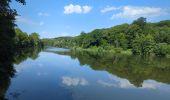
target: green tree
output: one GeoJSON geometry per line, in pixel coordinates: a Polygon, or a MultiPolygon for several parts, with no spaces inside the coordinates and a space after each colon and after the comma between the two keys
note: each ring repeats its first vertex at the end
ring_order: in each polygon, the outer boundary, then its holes
{"type": "MultiPolygon", "coordinates": [[[[15,17],[18,15],[15,9],[12,9],[9,4],[10,4],[11,0],[1,0],[0,3],[0,49],[1,47],[0,52],[3,50],[2,48],[5,48],[3,49],[5,50],[13,47],[14,43],[13,44],[13,39],[15,36],[15,28],[14,30],[15,24],[15,17]]],[[[25,0],[15,0],[20,3],[25,4],[25,0]]]]}
{"type": "Polygon", "coordinates": [[[24,32],[23,32],[19,29],[17,28],[15,31],[16,35],[14,39],[15,44],[17,48],[24,48],[28,47],[30,42],[28,36],[28,34],[24,32]]]}
{"type": "Polygon", "coordinates": [[[146,24],[147,23],[146,18],[142,17],[138,18],[137,20],[133,21],[132,25],[133,24],[134,24],[138,25],[141,29],[144,29],[146,24]]]}
{"type": "Polygon", "coordinates": [[[141,36],[138,35],[134,40],[132,46],[132,50],[133,54],[146,55],[150,55],[153,51],[155,44],[155,42],[152,36],[150,34],[146,36],[144,35],[139,35],[141,36]]]}
{"type": "MultiPolygon", "coordinates": [[[[0,0],[0,99],[2,100],[6,100],[5,95],[6,92],[10,84],[10,80],[12,76],[13,77],[15,73],[15,70],[13,66],[14,56],[14,45],[15,29],[14,30],[15,24],[15,18],[17,15],[17,11],[11,8],[10,7],[11,0],[0,0]]],[[[15,0],[20,3],[25,4],[25,1],[23,0],[15,0]]]]}
{"type": "Polygon", "coordinates": [[[30,43],[32,47],[34,47],[39,46],[40,42],[39,36],[38,33],[34,33],[36,32],[33,33],[30,35],[29,36],[30,43]]]}
{"type": "Polygon", "coordinates": [[[127,28],[126,36],[128,41],[128,48],[132,48],[132,44],[133,40],[137,37],[136,36],[142,33],[142,31],[138,25],[133,24],[131,25],[127,28]]]}
{"type": "Polygon", "coordinates": [[[165,43],[170,44],[170,28],[166,26],[162,27],[158,27],[157,30],[156,34],[154,34],[155,41],[158,43],[165,43]]]}
{"type": "Polygon", "coordinates": [[[160,56],[166,56],[170,51],[170,45],[167,45],[167,43],[158,43],[160,44],[156,44],[154,51],[155,55],[160,56]]]}
{"type": "MultiPolygon", "coordinates": [[[[158,49],[161,47],[157,46],[155,47],[154,48],[155,44],[164,43],[170,44],[170,30],[169,25],[170,27],[170,21],[168,20],[162,21],[155,23],[148,23],[144,17],[141,17],[136,20],[133,21],[132,24],[124,24],[115,26],[110,28],[96,29],[91,32],[87,33],[83,32],[78,36],[69,38],[67,37],[58,38],[52,39],[52,43],[49,44],[54,44],[54,46],[61,47],[72,48],[76,47],[75,48],[92,49],[102,49],[109,50],[114,49],[114,51],[119,50],[117,51],[128,49],[132,49],[133,53],[133,54],[146,55],[151,55],[149,54],[154,53],[153,51],[158,49]]],[[[167,54],[169,53],[167,52],[166,52],[167,54]]]]}

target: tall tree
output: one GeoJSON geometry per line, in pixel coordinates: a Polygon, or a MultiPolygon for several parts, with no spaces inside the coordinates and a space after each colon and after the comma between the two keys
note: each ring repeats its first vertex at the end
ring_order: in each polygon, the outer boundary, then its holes
{"type": "MultiPolygon", "coordinates": [[[[9,4],[12,1],[10,0],[0,0],[0,49],[1,47],[0,52],[1,55],[0,60],[5,59],[3,60],[7,60],[8,59],[2,57],[7,57],[8,54],[9,56],[10,52],[11,54],[13,50],[12,50],[14,43],[13,38],[14,40],[15,34],[15,28],[14,30],[15,24],[15,17],[18,15],[16,10],[11,8],[9,4]],[[8,50],[10,51],[7,51],[8,50]]],[[[15,0],[18,2],[23,4],[23,5],[25,4],[25,0],[15,0]]]]}
{"type": "MultiPolygon", "coordinates": [[[[5,93],[10,83],[10,78],[13,76],[15,71],[13,65],[14,57],[13,59],[14,52],[13,48],[14,44],[15,31],[14,26],[15,28],[15,17],[19,14],[17,14],[16,10],[10,8],[10,4],[11,0],[0,0],[0,100],[6,100],[4,96],[5,96],[5,93]]],[[[15,0],[20,3],[25,4],[25,0],[15,0]]]]}
{"type": "Polygon", "coordinates": [[[133,24],[139,25],[141,29],[144,29],[145,25],[146,25],[147,21],[146,22],[147,19],[143,17],[138,18],[137,20],[133,21],[132,25],[133,24]]]}

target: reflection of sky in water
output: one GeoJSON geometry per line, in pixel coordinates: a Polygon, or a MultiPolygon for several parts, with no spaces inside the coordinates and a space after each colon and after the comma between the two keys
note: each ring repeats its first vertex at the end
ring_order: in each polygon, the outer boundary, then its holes
{"type": "MultiPolygon", "coordinates": [[[[132,84],[126,79],[123,79],[112,75],[108,74],[109,78],[109,83],[108,81],[98,80],[97,82],[103,86],[106,87],[113,87],[122,88],[126,89],[127,87],[127,89],[130,88],[135,89],[136,87],[132,84]]],[[[155,80],[145,80],[142,84],[142,86],[137,88],[139,89],[168,89],[165,87],[168,87],[170,89],[169,85],[167,85],[163,83],[154,81],[155,80]]]]}
{"type": "Polygon", "coordinates": [[[20,64],[16,65],[17,74],[16,78],[12,79],[11,85],[6,95],[11,100],[15,99],[9,94],[14,94],[15,91],[26,91],[19,95],[18,100],[52,100],[56,99],[63,100],[114,100],[112,99],[119,100],[125,99],[128,100],[152,100],[150,99],[159,100],[169,100],[170,86],[166,84],[152,80],[146,80],[142,83],[142,87],[137,88],[126,79],[120,78],[116,76],[112,75],[105,71],[100,71],[92,70],[88,65],[80,66],[78,59],[72,59],[68,56],[64,56],[51,53],[41,52],[39,58],[35,60],[28,59],[20,64]],[[138,98],[141,97],[143,98],[138,98]]]}
{"type": "Polygon", "coordinates": [[[47,51],[69,51],[69,49],[61,48],[56,48],[50,47],[52,48],[48,48],[47,51]]]}
{"type": "Polygon", "coordinates": [[[63,76],[62,79],[62,83],[68,86],[80,86],[78,85],[82,86],[86,86],[88,83],[88,81],[86,79],[82,78],[72,78],[67,76],[63,76]]]}

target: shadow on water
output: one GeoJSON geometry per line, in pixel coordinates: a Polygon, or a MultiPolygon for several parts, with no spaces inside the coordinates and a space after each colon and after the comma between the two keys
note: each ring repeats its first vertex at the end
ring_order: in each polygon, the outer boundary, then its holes
{"type": "Polygon", "coordinates": [[[142,58],[138,56],[134,56],[117,54],[106,53],[84,52],[76,51],[73,51],[69,52],[52,52],[62,55],[66,55],[71,56],[72,59],[78,59],[80,63],[81,67],[83,65],[89,65],[93,70],[97,70],[106,71],[121,78],[124,78],[129,80],[134,86],[138,87],[142,87],[142,84],[144,81],[149,79],[168,84],[170,84],[170,59],[166,58],[160,58],[154,57],[142,58]]]}
{"type": "Polygon", "coordinates": [[[37,48],[29,48],[31,49],[16,50],[15,52],[11,52],[11,50],[10,49],[2,50],[1,48],[0,53],[0,100],[8,100],[5,98],[5,94],[8,89],[8,86],[9,88],[11,82],[11,78],[13,78],[14,77],[16,72],[14,68],[14,64],[18,64],[22,62],[28,58],[30,58],[34,60],[35,59],[38,57],[38,53],[39,53],[41,49],[37,48]]]}

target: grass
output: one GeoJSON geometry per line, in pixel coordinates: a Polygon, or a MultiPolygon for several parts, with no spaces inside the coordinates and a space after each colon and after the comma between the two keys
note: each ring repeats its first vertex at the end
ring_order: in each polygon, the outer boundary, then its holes
{"type": "Polygon", "coordinates": [[[130,49],[126,50],[124,50],[121,48],[115,48],[107,50],[99,47],[94,47],[85,49],[83,48],[77,47],[79,48],[72,48],[72,50],[80,51],[93,52],[104,53],[108,52],[106,53],[112,53],[121,54],[132,55],[132,51],[130,49]]]}

